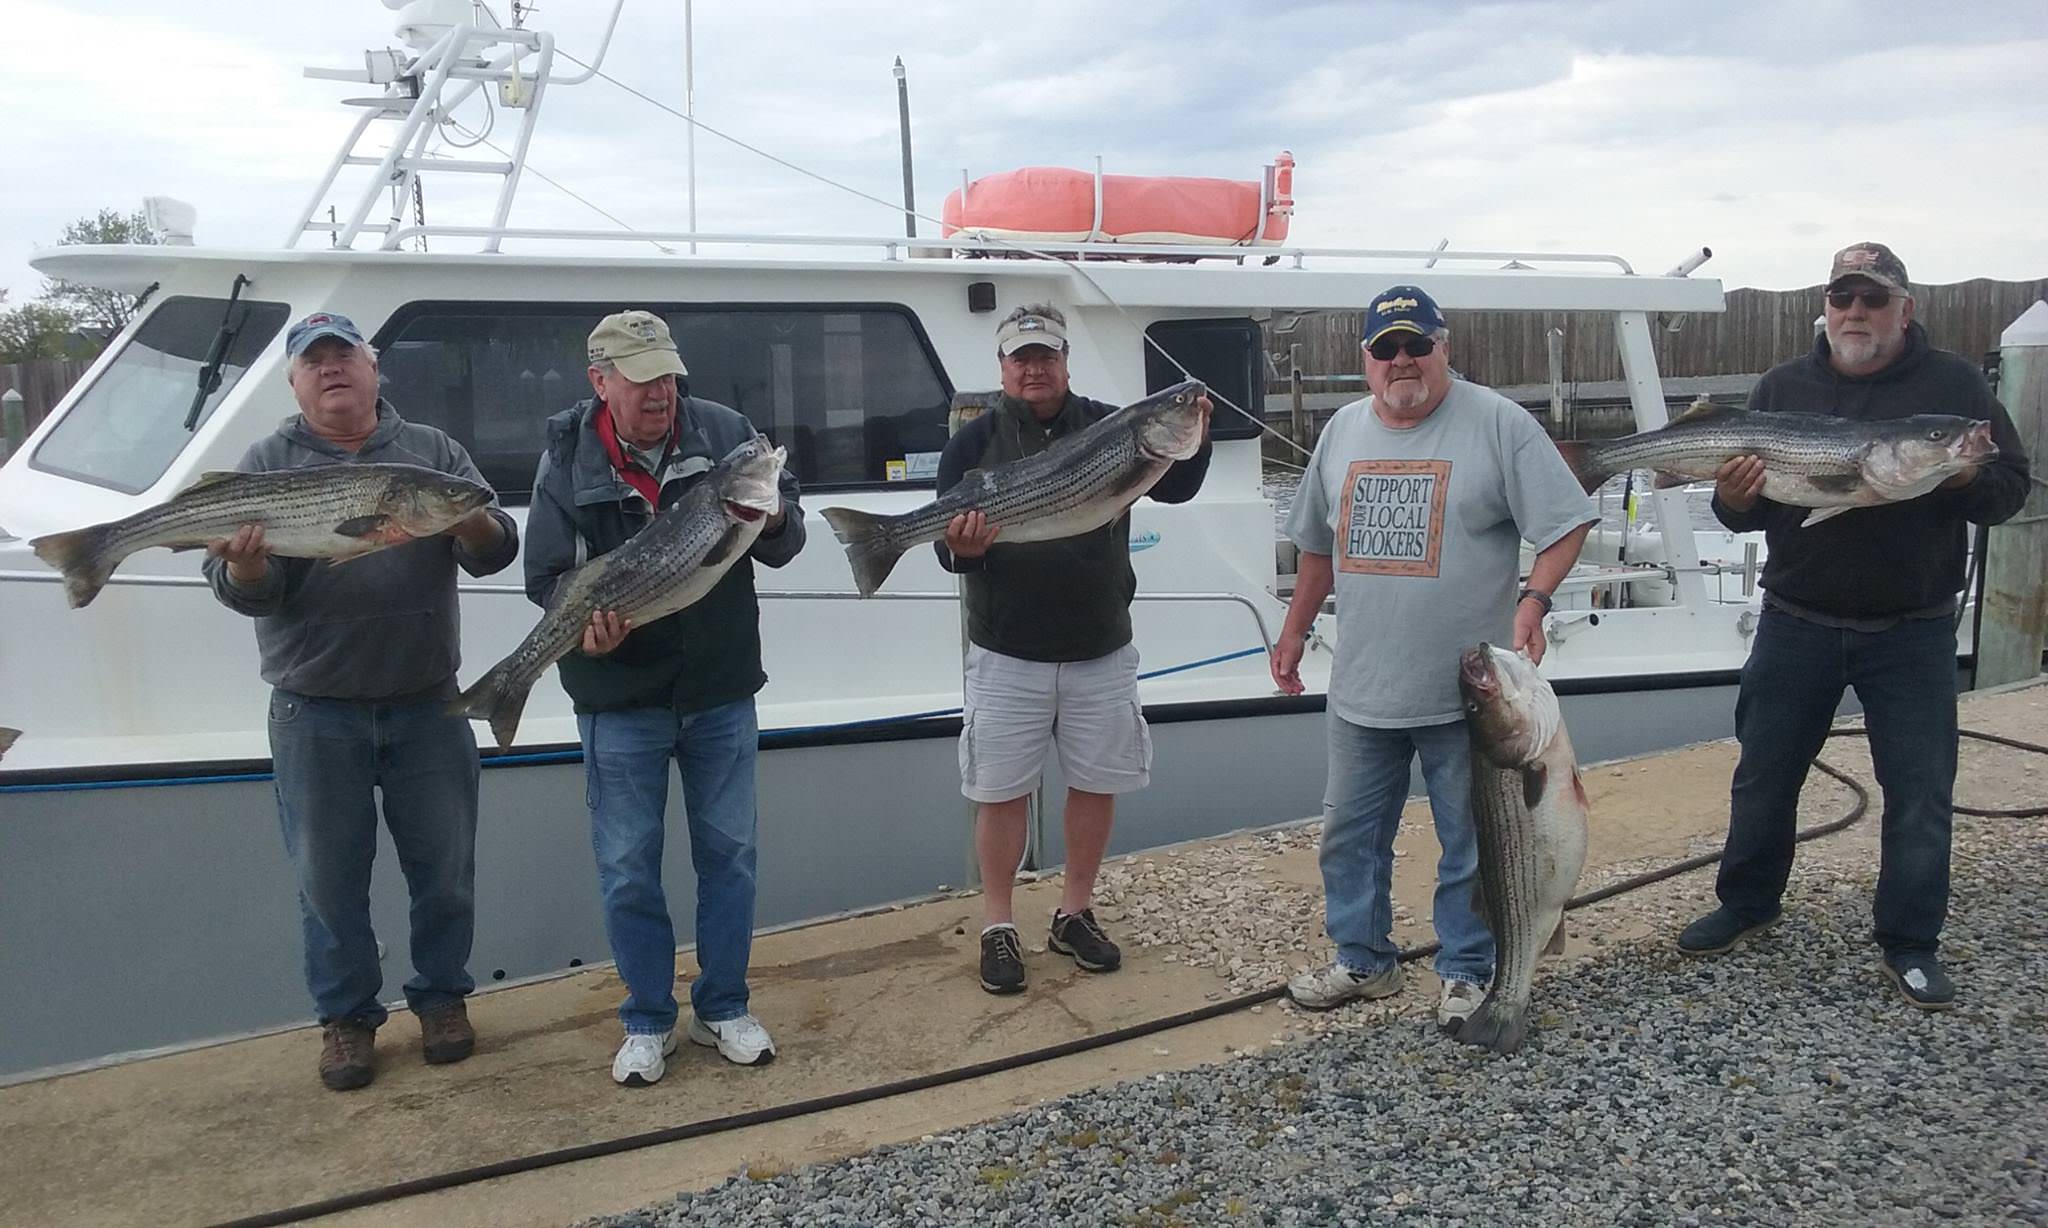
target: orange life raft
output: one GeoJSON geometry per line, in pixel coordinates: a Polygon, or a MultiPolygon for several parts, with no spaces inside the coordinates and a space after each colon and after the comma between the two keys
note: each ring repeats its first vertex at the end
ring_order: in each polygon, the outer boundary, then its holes
{"type": "Polygon", "coordinates": [[[945,236],[983,234],[991,237],[1037,241],[1270,246],[1285,241],[1292,210],[1292,154],[1282,151],[1262,182],[1210,178],[1103,175],[1057,167],[1028,167],[978,178],[947,195],[942,214],[945,236]]]}

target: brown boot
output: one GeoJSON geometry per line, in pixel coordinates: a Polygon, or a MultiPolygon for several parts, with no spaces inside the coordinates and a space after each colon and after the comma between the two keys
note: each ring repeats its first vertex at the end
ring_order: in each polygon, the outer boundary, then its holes
{"type": "Polygon", "coordinates": [[[459,1000],[419,1015],[425,1061],[429,1064],[443,1064],[462,1061],[474,1051],[475,1033],[467,1016],[465,1003],[459,1000]]]}
{"type": "Polygon", "coordinates": [[[323,1027],[323,1043],[319,1063],[320,1079],[327,1088],[334,1091],[344,1091],[367,1086],[374,1078],[374,1042],[375,1030],[356,1020],[334,1020],[323,1027]]]}

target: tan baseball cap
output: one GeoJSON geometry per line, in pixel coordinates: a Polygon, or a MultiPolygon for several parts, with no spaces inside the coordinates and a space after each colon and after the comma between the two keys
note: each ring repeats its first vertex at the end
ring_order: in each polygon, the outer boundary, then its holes
{"type": "Polygon", "coordinates": [[[626,378],[636,383],[649,383],[665,375],[686,376],[687,372],[666,324],[659,316],[645,310],[629,310],[604,317],[589,336],[587,349],[590,364],[611,361],[626,378]]]}
{"type": "Polygon", "coordinates": [[[1065,350],[1067,341],[1063,326],[1050,316],[1027,314],[1004,322],[999,328],[997,339],[999,354],[1008,356],[1027,346],[1040,345],[1056,350],[1065,350]]]}

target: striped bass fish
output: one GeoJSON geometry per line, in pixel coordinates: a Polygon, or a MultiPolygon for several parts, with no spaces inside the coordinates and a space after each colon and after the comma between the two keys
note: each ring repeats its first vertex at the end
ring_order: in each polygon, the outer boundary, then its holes
{"type": "Polygon", "coordinates": [[[630,620],[636,629],[685,608],[704,597],[757,540],[768,518],[781,508],[779,481],[786,453],[759,435],[732,451],[670,507],[619,548],[589,561],[560,579],[543,616],[520,645],[450,704],[449,712],[488,722],[501,749],[512,744],[530,688],[554,662],[579,646],[594,611],[605,610],[630,620]]]}
{"type": "Polygon", "coordinates": [[[954,516],[977,509],[1001,530],[1000,543],[1037,542],[1077,536],[1113,522],[1152,487],[1173,463],[1193,456],[1201,447],[1203,420],[1196,402],[1207,393],[1203,382],[1186,381],[1127,406],[1080,431],[1057,440],[1043,452],[973,472],[939,498],[900,516],[879,515],[839,506],[821,510],[846,552],[861,596],[876,593],[902,555],[915,547],[941,540],[954,516]]]}
{"type": "Polygon", "coordinates": [[[1534,970],[1539,956],[1563,951],[1563,913],[1583,865],[1586,850],[1588,804],[1555,692],[1527,658],[1483,643],[1461,655],[1459,676],[1472,750],[1472,805],[1477,829],[1482,910],[1495,939],[1495,975],[1483,1002],[1456,1032],[1459,1042],[1514,1053],[1525,1036],[1534,970]]]}
{"type": "Polygon", "coordinates": [[[1765,462],[1763,496],[1783,504],[1813,509],[1801,524],[1805,527],[1854,508],[1907,500],[1923,495],[1960,470],[1992,460],[1999,454],[1988,422],[1955,416],[1921,415],[1885,420],[1856,420],[1821,414],[1748,412],[1699,401],[1664,427],[1602,442],[1559,442],[1558,447],[1589,494],[1614,474],[1636,469],[1654,470],[1658,489],[1713,478],[1722,464],[1733,457],[1754,454],[1765,462]]]}
{"type": "Polygon", "coordinates": [[[443,532],[493,499],[490,488],[465,478],[405,463],[327,465],[265,472],[211,471],[164,503],[115,521],[31,540],[36,556],[63,573],[67,598],[74,609],[90,604],[122,561],[135,552],[158,545],[179,551],[203,548],[251,523],[263,526],[265,543],[276,556],[346,561],[406,541],[443,532]]]}

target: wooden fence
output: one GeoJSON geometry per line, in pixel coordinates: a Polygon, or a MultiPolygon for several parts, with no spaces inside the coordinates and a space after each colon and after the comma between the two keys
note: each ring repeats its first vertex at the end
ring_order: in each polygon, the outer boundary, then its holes
{"type": "Polygon", "coordinates": [[[32,430],[90,366],[92,359],[36,359],[14,364],[0,364],[0,392],[15,390],[22,394],[27,428],[32,430]]]}
{"type": "MultiPolygon", "coordinates": [[[[1822,286],[1790,291],[1728,290],[1723,314],[1691,313],[1660,318],[1654,341],[1660,372],[1663,376],[1701,376],[1760,372],[1811,347],[1815,320],[1822,312],[1822,286]]],[[[1591,382],[1623,378],[1610,315],[1591,313],[1453,311],[1446,312],[1453,366],[1468,379],[1494,387],[1548,382],[1547,333],[1552,326],[1564,329],[1563,377],[1568,381],[1591,382]]],[[[1916,318],[1926,326],[1934,345],[1976,360],[1996,348],[2001,332],[2034,302],[2048,297],[2048,279],[2015,282],[1981,279],[1944,285],[1914,284],[1916,318]]],[[[1279,314],[1266,325],[1268,347],[1284,380],[1290,343],[1300,343],[1305,376],[1361,375],[1361,310],[1279,314]]],[[[1304,386],[1316,391],[1360,388],[1359,382],[1311,381],[1304,386]]]]}

